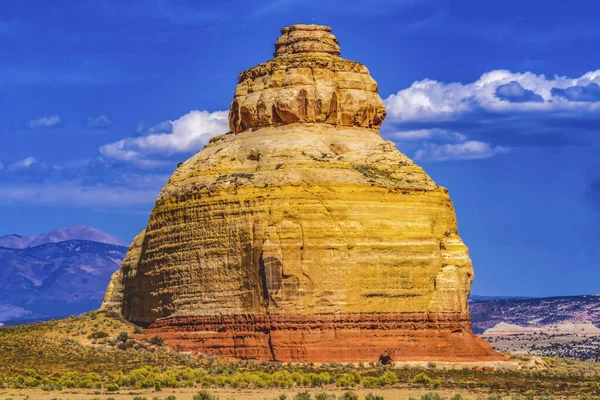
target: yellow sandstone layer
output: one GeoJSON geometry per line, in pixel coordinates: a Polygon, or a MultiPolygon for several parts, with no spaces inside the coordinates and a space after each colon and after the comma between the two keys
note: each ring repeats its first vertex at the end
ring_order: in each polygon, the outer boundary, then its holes
{"type": "Polygon", "coordinates": [[[363,65],[340,58],[339,44],[328,27],[297,25],[282,29],[282,37],[277,41],[275,59],[241,73],[230,111],[230,133],[213,138],[204,149],[179,166],[160,193],[144,232],[137,236],[119,271],[112,278],[102,308],[122,313],[129,320],[149,327],[149,333],[163,335],[169,343],[191,351],[235,357],[297,361],[374,360],[385,355],[404,360],[425,359],[503,359],[471,333],[467,300],[474,274],[467,249],[458,235],[455,212],[447,190],[435,184],[423,169],[397,150],[392,142],[381,139],[378,129],[386,114],[376,84],[363,65]]]}

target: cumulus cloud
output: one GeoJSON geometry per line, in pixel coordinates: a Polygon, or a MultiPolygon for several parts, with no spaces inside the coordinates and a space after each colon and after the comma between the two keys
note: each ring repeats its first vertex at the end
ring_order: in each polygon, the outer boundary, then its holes
{"type": "Polygon", "coordinates": [[[60,125],[61,121],[59,115],[51,115],[49,116],[44,116],[40,118],[29,121],[28,126],[31,129],[50,128],[55,127],[60,125]]]}
{"type": "Polygon", "coordinates": [[[457,159],[484,159],[521,147],[572,146],[587,146],[600,144],[600,135],[597,135],[600,122],[600,70],[592,71],[575,78],[557,76],[550,78],[529,72],[517,73],[505,70],[495,70],[485,73],[472,83],[444,83],[429,79],[420,80],[384,100],[388,113],[384,128],[390,138],[400,143],[404,151],[421,160],[442,161],[457,159]]]}
{"type": "Polygon", "coordinates": [[[555,96],[564,98],[567,100],[577,102],[600,102],[600,86],[596,83],[591,83],[586,86],[577,85],[566,88],[553,88],[551,93],[555,96]]]}
{"type": "Polygon", "coordinates": [[[477,141],[466,141],[462,143],[437,145],[439,144],[425,143],[422,148],[416,150],[414,157],[417,160],[443,161],[456,160],[467,160],[484,159],[489,158],[495,155],[507,152],[510,149],[500,146],[493,146],[488,143],[477,141]]]}
{"type": "Polygon", "coordinates": [[[211,112],[194,110],[176,120],[162,123],[148,130],[144,136],[127,138],[100,147],[100,153],[107,158],[135,163],[152,163],[156,161],[151,158],[181,153],[197,151],[207,144],[210,138],[216,135],[225,133],[229,130],[228,125],[228,111],[219,111],[211,112]]]}
{"type": "Polygon", "coordinates": [[[576,78],[562,77],[547,78],[543,75],[537,75],[531,72],[515,73],[505,70],[495,70],[483,74],[477,81],[465,84],[456,82],[444,83],[428,79],[414,82],[410,87],[391,95],[384,100],[388,111],[388,120],[397,122],[408,121],[441,120],[455,119],[466,113],[480,111],[500,113],[513,112],[538,112],[561,111],[594,112],[600,111],[600,98],[597,87],[600,83],[600,70],[592,71],[576,78]]]}
{"type": "Polygon", "coordinates": [[[543,102],[544,100],[541,95],[538,94],[531,90],[523,88],[520,83],[516,81],[513,81],[506,84],[501,85],[496,88],[496,96],[502,100],[505,100],[511,102],[543,102]]]}
{"type": "Polygon", "coordinates": [[[97,117],[88,117],[87,122],[87,127],[91,129],[102,129],[110,127],[112,125],[112,121],[104,114],[97,117]]]}

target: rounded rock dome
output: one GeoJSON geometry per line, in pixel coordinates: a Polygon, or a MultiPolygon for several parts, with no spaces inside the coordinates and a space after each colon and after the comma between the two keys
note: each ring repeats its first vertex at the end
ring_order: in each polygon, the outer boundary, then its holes
{"type": "Polygon", "coordinates": [[[377,361],[383,354],[395,360],[502,360],[486,343],[472,335],[467,300],[474,274],[467,248],[459,237],[454,209],[447,190],[439,186],[417,165],[380,136],[378,129],[386,113],[377,91],[377,85],[364,65],[340,58],[337,40],[326,26],[296,25],[282,29],[274,59],[241,73],[230,111],[230,133],[213,138],[207,146],[177,168],[159,195],[145,230],[135,239],[120,269],[113,277],[102,308],[119,312],[131,321],[148,327],[147,334],[163,336],[168,343],[198,353],[223,355],[227,357],[285,361],[377,361]]]}

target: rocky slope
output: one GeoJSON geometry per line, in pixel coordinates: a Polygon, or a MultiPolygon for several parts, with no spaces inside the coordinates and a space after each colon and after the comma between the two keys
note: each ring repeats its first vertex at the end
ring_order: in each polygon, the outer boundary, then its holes
{"type": "Polygon", "coordinates": [[[272,60],[241,73],[230,110],[230,133],[214,138],[203,150],[179,166],[161,192],[145,229],[135,240],[120,270],[112,279],[102,308],[120,312],[129,320],[149,327],[147,332],[165,337],[170,343],[195,352],[220,354],[235,358],[271,359],[282,361],[374,361],[387,355],[397,360],[503,359],[471,333],[467,301],[474,272],[466,248],[458,235],[454,209],[447,190],[434,183],[424,170],[394,148],[394,144],[381,138],[378,129],[386,114],[376,84],[364,65],[340,58],[339,44],[328,27],[297,25],[283,29],[272,60]]]}
{"type": "MultiPolygon", "coordinates": [[[[122,246],[86,240],[67,240],[67,241],[47,243],[23,249],[0,247],[0,292],[3,296],[0,300],[0,321],[8,321],[20,319],[35,319],[68,315],[84,312],[98,307],[100,303],[109,278],[118,267],[128,248],[122,246]]],[[[35,243],[38,239],[34,239],[29,243],[35,243]]],[[[96,237],[110,237],[101,235],[96,237]]]]}

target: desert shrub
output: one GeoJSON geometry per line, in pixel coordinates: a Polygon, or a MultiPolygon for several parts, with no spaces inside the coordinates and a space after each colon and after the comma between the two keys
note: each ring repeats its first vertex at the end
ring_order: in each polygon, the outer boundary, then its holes
{"type": "Polygon", "coordinates": [[[91,339],[100,339],[108,337],[110,335],[106,332],[102,331],[95,331],[88,335],[88,338],[91,339]]]}
{"type": "Polygon", "coordinates": [[[358,395],[353,391],[346,391],[338,398],[341,400],[358,400],[358,395]]]}
{"type": "Polygon", "coordinates": [[[261,157],[262,156],[260,151],[255,149],[251,149],[251,150],[247,157],[248,160],[259,161],[261,157]]]}
{"type": "Polygon", "coordinates": [[[151,343],[150,344],[159,346],[163,346],[165,343],[163,338],[156,336],[152,337],[149,342],[151,343]]]}
{"type": "Polygon", "coordinates": [[[362,385],[366,388],[376,388],[380,387],[380,382],[378,378],[377,377],[373,377],[369,376],[368,377],[364,377],[362,380],[362,385]]]}
{"type": "Polygon", "coordinates": [[[206,390],[202,390],[193,396],[193,400],[218,400],[218,397],[210,393],[210,392],[206,390]]]}
{"type": "Polygon", "coordinates": [[[336,396],[333,394],[329,394],[322,392],[315,395],[315,400],[336,400],[336,396]]]}
{"type": "Polygon", "coordinates": [[[555,400],[555,398],[553,396],[543,395],[539,397],[539,400],[555,400]]]}
{"type": "Polygon", "coordinates": [[[383,375],[379,377],[379,379],[381,386],[391,386],[399,382],[398,376],[392,371],[388,371],[383,374],[383,375]]]}
{"type": "Polygon", "coordinates": [[[111,383],[106,386],[106,390],[110,392],[118,391],[120,386],[115,383],[111,383]]]}
{"type": "Polygon", "coordinates": [[[495,395],[491,395],[487,397],[487,400],[502,400],[502,396],[499,394],[493,394],[495,395]]]}
{"type": "Polygon", "coordinates": [[[370,393],[365,396],[365,400],[384,400],[384,397],[379,395],[374,395],[371,393],[370,393]]]}
{"type": "Polygon", "coordinates": [[[429,392],[431,393],[427,393],[421,396],[421,400],[444,400],[444,399],[439,393],[429,392]]]}
{"type": "Polygon", "coordinates": [[[129,339],[129,336],[127,332],[122,332],[118,335],[117,340],[124,343],[129,339]]]}
{"type": "Polygon", "coordinates": [[[456,395],[452,396],[450,400],[465,400],[465,399],[462,395],[458,394],[454,394],[456,395]]]}
{"type": "Polygon", "coordinates": [[[170,395],[166,397],[165,400],[177,400],[176,396],[172,395],[170,395]]]}
{"type": "Polygon", "coordinates": [[[296,400],[310,400],[311,398],[311,396],[309,392],[308,391],[304,391],[296,394],[293,399],[296,400]]]}
{"type": "Polygon", "coordinates": [[[345,373],[338,376],[336,380],[336,385],[339,387],[354,387],[358,384],[360,383],[361,379],[359,374],[355,371],[350,371],[349,373],[345,373]]]}
{"type": "Polygon", "coordinates": [[[526,400],[534,400],[535,396],[535,392],[532,390],[530,390],[525,393],[526,400]]]}
{"type": "Polygon", "coordinates": [[[578,400],[596,400],[593,395],[592,395],[588,393],[584,393],[579,395],[578,400]]]}
{"type": "Polygon", "coordinates": [[[158,382],[155,382],[154,386],[154,390],[157,391],[162,391],[162,386],[160,381],[156,381],[158,382]]]}
{"type": "Polygon", "coordinates": [[[135,400],[147,400],[147,398],[146,397],[136,396],[132,399],[135,400]]]}
{"type": "Polygon", "coordinates": [[[426,374],[424,373],[418,373],[412,380],[413,383],[418,384],[425,386],[429,386],[432,382],[431,378],[426,374]]]}

